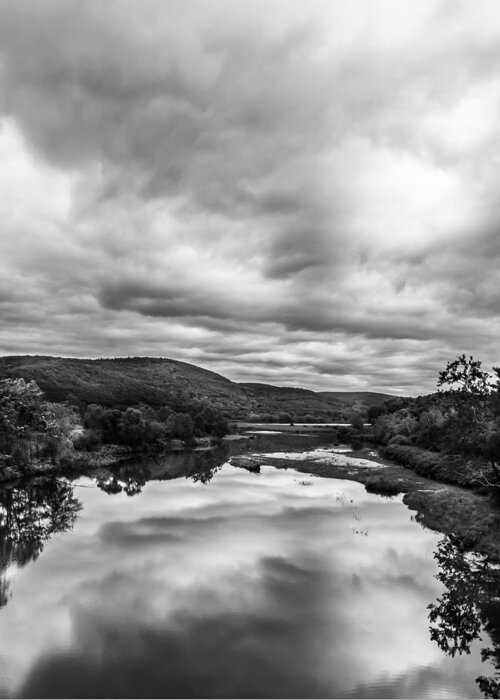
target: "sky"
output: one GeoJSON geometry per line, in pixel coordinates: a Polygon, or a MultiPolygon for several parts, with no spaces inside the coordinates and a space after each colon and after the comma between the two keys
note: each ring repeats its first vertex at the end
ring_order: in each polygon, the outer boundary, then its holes
{"type": "Polygon", "coordinates": [[[370,390],[412,394],[435,390],[438,372],[461,352],[475,355],[487,370],[500,363],[500,256],[498,187],[500,183],[500,4],[495,0],[349,0],[36,0],[0,0],[0,354],[42,354],[83,357],[160,356],[194,363],[238,381],[257,381],[322,390],[370,390]]]}

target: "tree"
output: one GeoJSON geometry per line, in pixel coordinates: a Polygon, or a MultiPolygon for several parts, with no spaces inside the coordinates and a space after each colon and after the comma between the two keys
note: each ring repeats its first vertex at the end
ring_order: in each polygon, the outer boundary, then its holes
{"type": "Polygon", "coordinates": [[[193,421],[190,415],[185,413],[177,413],[175,417],[174,432],[174,436],[184,441],[189,444],[193,441],[193,432],[194,430],[193,421]]]}
{"type": "Polygon", "coordinates": [[[133,446],[137,446],[147,442],[147,423],[139,409],[133,408],[127,408],[118,421],[118,428],[119,442],[133,446]]]}
{"type": "Polygon", "coordinates": [[[38,456],[41,449],[49,440],[57,440],[58,435],[55,417],[46,403],[43,399],[43,393],[34,381],[26,382],[22,378],[0,380],[0,450],[11,457],[14,462],[20,466],[24,466],[32,459],[38,456]]]}
{"type": "Polygon", "coordinates": [[[416,445],[422,448],[432,450],[439,450],[442,444],[443,434],[443,428],[445,424],[445,417],[443,412],[438,406],[432,405],[420,413],[418,420],[418,424],[412,437],[416,445]]]}
{"type": "Polygon", "coordinates": [[[213,479],[214,475],[222,468],[218,466],[207,470],[196,472],[190,475],[191,480],[195,483],[201,483],[205,485],[209,483],[213,479]]]}
{"type": "Polygon", "coordinates": [[[39,428],[42,399],[42,392],[34,382],[25,383],[24,379],[5,379],[0,382],[0,434],[2,450],[10,454],[16,442],[28,434],[31,429],[39,428]]]}
{"type": "Polygon", "coordinates": [[[359,432],[364,430],[364,424],[363,417],[358,413],[353,413],[350,419],[350,424],[353,429],[359,432]]]}
{"type": "Polygon", "coordinates": [[[192,416],[194,432],[198,435],[212,435],[220,439],[229,432],[229,428],[228,423],[220,410],[205,401],[198,401],[190,407],[190,412],[192,416]]]}
{"type": "Polygon", "coordinates": [[[473,573],[460,543],[447,536],[439,542],[434,557],[440,566],[436,577],[444,586],[443,594],[435,602],[428,605],[431,637],[443,651],[453,657],[457,654],[470,653],[470,645],[476,639],[480,639],[481,622],[477,613],[476,607],[481,591],[480,584],[481,578],[473,573]]]}
{"type": "Polygon", "coordinates": [[[151,472],[146,466],[139,464],[132,467],[126,466],[120,468],[117,472],[110,475],[106,478],[98,478],[95,483],[101,490],[111,495],[124,492],[128,496],[133,496],[141,493],[143,487],[151,478],[151,472]]]}
{"type": "Polygon", "coordinates": [[[443,592],[436,602],[428,605],[431,637],[445,653],[451,656],[466,654],[470,654],[471,644],[476,640],[481,640],[483,629],[488,632],[492,645],[481,649],[481,658],[483,662],[491,662],[492,668],[490,674],[477,677],[476,682],[486,698],[500,698],[500,639],[498,623],[500,608],[498,593],[498,573],[490,564],[487,558],[469,558],[463,545],[458,538],[450,536],[440,541],[434,555],[439,567],[436,578],[443,584],[443,592]]]}
{"type": "Polygon", "coordinates": [[[117,409],[111,409],[95,404],[90,404],[87,409],[84,418],[84,428],[99,431],[103,443],[110,444],[116,444],[120,442],[119,423],[123,413],[117,409]]]}
{"type": "Polygon", "coordinates": [[[373,424],[377,418],[388,413],[388,408],[383,404],[378,405],[374,405],[369,407],[367,413],[367,423],[373,424]]]}
{"type": "Polygon", "coordinates": [[[481,370],[481,362],[475,360],[471,355],[468,359],[464,354],[453,361],[448,363],[445,369],[439,373],[438,387],[449,387],[445,389],[439,389],[446,412],[446,421],[444,427],[445,440],[444,444],[448,452],[485,456],[486,449],[493,426],[493,414],[491,408],[490,394],[493,386],[488,373],[481,370]]]}
{"type": "Polygon", "coordinates": [[[493,416],[491,427],[486,443],[486,454],[491,463],[493,470],[493,479],[497,488],[495,494],[498,498],[500,494],[500,471],[497,466],[500,461],[500,367],[493,367],[496,377],[496,385],[495,390],[491,392],[490,399],[491,409],[493,416]]]}
{"type": "Polygon", "coordinates": [[[495,379],[496,385],[492,394],[492,408],[495,415],[497,419],[500,419],[500,367],[494,367],[493,369],[496,375],[495,379]]]}
{"type": "Polygon", "coordinates": [[[405,437],[409,443],[413,435],[416,430],[418,425],[417,421],[409,409],[405,408],[389,414],[383,414],[377,418],[373,426],[373,434],[376,441],[380,443],[386,444],[397,437],[405,437]]]}
{"type": "Polygon", "coordinates": [[[469,397],[472,395],[479,396],[483,396],[488,395],[493,387],[488,373],[481,370],[481,361],[475,361],[473,357],[466,358],[465,354],[463,354],[453,361],[448,363],[445,369],[439,373],[439,376],[437,384],[439,388],[444,385],[449,385],[448,393],[452,393],[469,397]]]}
{"type": "Polygon", "coordinates": [[[10,589],[7,571],[12,564],[22,567],[39,556],[43,549],[45,542],[49,540],[53,534],[71,530],[82,507],[81,503],[74,495],[72,487],[69,483],[58,480],[43,478],[30,481],[28,484],[3,489],[0,493],[0,607],[4,606],[10,598],[10,589]]]}

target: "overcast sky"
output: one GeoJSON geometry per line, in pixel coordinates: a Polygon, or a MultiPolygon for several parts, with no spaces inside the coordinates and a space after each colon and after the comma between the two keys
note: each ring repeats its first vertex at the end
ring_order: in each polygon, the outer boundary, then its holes
{"type": "Polygon", "coordinates": [[[382,390],[415,394],[434,389],[438,371],[460,352],[472,353],[488,369],[500,362],[500,3],[496,0],[348,0],[0,0],[0,353],[93,356],[160,355],[191,362],[241,381],[260,381],[325,390],[382,390]]]}

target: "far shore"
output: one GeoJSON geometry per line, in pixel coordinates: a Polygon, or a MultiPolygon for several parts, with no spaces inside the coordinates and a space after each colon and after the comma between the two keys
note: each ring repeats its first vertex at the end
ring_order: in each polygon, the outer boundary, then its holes
{"type": "Polygon", "coordinates": [[[273,431],[279,430],[279,432],[288,433],[298,433],[300,434],[313,432],[317,433],[324,433],[332,432],[332,428],[344,427],[348,427],[349,423],[332,422],[330,423],[296,423],[292,422],[288,423],[260,422],[251,422],[239,421],[235,423],[238,430],[242,430],[249,431],[253,430],[258,431],[260,430],[273,431]]]}

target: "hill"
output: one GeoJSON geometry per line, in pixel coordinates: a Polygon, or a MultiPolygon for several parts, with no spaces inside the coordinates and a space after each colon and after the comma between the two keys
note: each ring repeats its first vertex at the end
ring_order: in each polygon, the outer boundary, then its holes
{"type": "Polygon", "coordinates": [[[42,356],[13,356],[0,358],[0,377],[22,377],[26,380],[35,380],[50,401],[64,401],[69,397],[84,403],[96,403],[107,406],[125,407],[142,403],[154,406],[170,405],[174,408],[186,399],[200,399],[209,398],[212,402],[244,407],[247,403],[245,395],[237,385],[220,375],[187,363],[167,359],[151,358],[124,358],[91,360],[42,356]]]}
{"type": "Polygon", "coordinates": [[[369,407],[381,404],[396,397],[393,395],[375,392],[329,392],[318,392],[318,395],[328,399],[338,400],[351,406],[358,402],[369,408],[369,407]]]}
{"type": "Polygon", "coordinates": [[[238,385],[245,391],[249,400],[251,412],[266,416],[275,416],[283,421],[294,419],[308,419],[334,421],[346,418],[351,410],[349,405],[335,398],[323,397],[319,394],[310,390],[299,388],[282,387],[257,383],[242,383],[238,385]]]}
{"type": "Polygon", "coordinates": [[[95,403],[121,408],[141,404],[156,406],[167,405],[180,411],[187,403],[197,400],[207,400],[214,406],[224,411],[227,416],[235,419],[276,420],[289,416],[295,420],[334,421],[348,419],[352,410],[363,410],[377,402],[382,403],[389,395],[366,392],[315,392],[306,389],[283,387],[254,383],[236,383],[216,373],[191,364],[171,359],[140,357],[91,360],[45,356],[8,356],[0,358],[0,378],[23,377],[26,381],[35,380],[49,400],[57,402],[68,400],[85,404],[95,403]]]}

